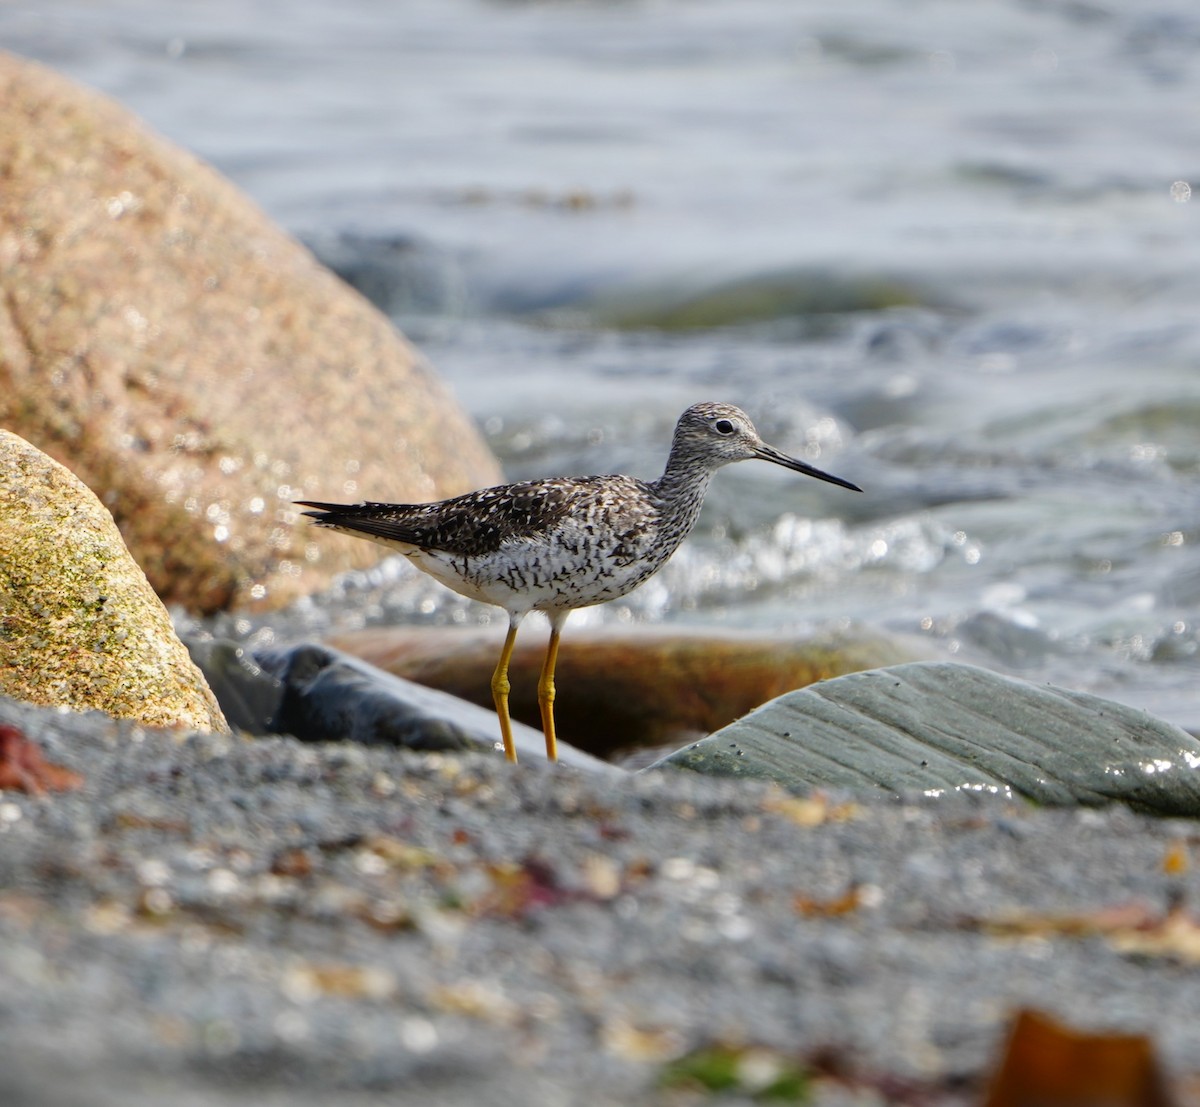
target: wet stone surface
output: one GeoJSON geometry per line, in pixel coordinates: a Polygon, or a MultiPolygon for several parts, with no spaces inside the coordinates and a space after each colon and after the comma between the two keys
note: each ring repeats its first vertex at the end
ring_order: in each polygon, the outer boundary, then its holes
{"type": "Polygon", "coordinates": [[[1118,799],[1153,814],[1200,815],[1200,740],[1146,712],[1092,695],[1007,677],[976,667],[943,662],[921,662],[851,674],[782,696],[705,739],[656,762],[712,775],[768,779],[794,790],[828,787],[848,789],[856,794],[967,791],[1017,794],[1043,804],[1096,804],[1118,799]]]}

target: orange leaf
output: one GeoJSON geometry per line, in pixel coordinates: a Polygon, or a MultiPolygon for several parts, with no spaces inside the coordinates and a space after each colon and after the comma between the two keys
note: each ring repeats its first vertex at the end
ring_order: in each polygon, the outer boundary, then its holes
{"type": "Polygon", "coordinates": [[[984,1107],[1026,1107],[1034,1103],[1049,1107],[1089,1107],[1100,1102],[1109,1107],[1168,1107],[1170,1101],[1151,1041],[1143,1036],[1084,1033],[1063,1025],[1037,1012],[1028,1009],[1019,1011],[1014,1018],[1004,1056],[991,1081],[984,1107]]]}
{"type": "Polygon", "coordinates": [[[23,791],[37,796],[47,791],[62,791],[78,789],[82,786],[83,778],[65,767],[46,762],[39,748],[15,726],[0,724],[0,790],[10,789],[23,791]]]}
{"type": "Polygon", "coordinates": [[[798,892],[794,897],[793,906],[797,912],[807,917],[834,917],[848,914],[858,909],[863,903],[862,891],[858,884],[852,883],[842,894],[829,899],[815,899],[798,892]]]}
{"type": "Polygon", "coordinates": [[[1177,838],[1172,840],[1167,849],[1162,862],[1163,873],[1174,876],[1182,875],[1188,871],[1190,862],[1188,845],[1184,840],[1177,838]]]}

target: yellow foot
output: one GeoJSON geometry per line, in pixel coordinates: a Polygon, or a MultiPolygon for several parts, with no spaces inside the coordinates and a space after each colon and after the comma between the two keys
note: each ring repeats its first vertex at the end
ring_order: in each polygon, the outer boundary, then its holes
{"type": "Polygon", "coordinates": [[[554,702],[556,694],[554,676],[560,637],[560,620],[552,620],[550,637],[546,656],[538,686],[538,699],[545,741],[547,758],[552,762],[558,761],[554,714],[554,702]]]}

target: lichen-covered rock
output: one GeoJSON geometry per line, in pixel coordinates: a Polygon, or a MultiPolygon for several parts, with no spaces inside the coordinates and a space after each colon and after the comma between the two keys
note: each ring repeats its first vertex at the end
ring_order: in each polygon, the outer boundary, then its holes
{"type": "Polygon", "coordinates": [[[219,706],[172,627],[168,613],[127,550],[109,512],[85,486],[65,468],[15,435],[0,429],[0,693],[32,703],[63,706],[79,711],[90,709],[152,725],[225,732],[228,728],[219,706]]]}
{"type": "Polygon", "coordinates": [[[319,264],[214,170],[154,135],[123,108],[33,63],[0,52],[0,422],[61,461],[100,495],[160,597],[203,613],[234,606],[274,606],[321,587],[338,571],[375,563],[381,551],[371,543],[319,540],[309,526],[297,526],[293,499],[432,500],[496,481],[500,471],[481,438],[426,364],[378,311],[319,264]]]}

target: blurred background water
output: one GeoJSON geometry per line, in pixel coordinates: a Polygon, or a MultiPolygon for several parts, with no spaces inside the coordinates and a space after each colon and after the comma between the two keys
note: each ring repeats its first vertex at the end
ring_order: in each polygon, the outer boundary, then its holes
{"type": "MultiPolygon", "coordinates": [[[[768,441],[865,486],[863,497],[750,463],[720,473],[696,536],[659,577],[621,603],[575,616],[579,622],[657,621],[797,632],[844,620],[923,637],[931,651],[1110,696],[1200,729],[1200,225],[1189,182],[1200,182],[1200,8],[1167,0],[629,0],[538,2],[460,0],[0,0],[0,44],[106,92],[215,165],[387,312],[419,344],[485,430],[510,476],[619,471],[657,476],[677,413],[696,399],[728,399],[747,408],[768,441]]],[[[394,562],[350,581],[302,614],[311,623],[480,621],[487,614],[394,562]]]]}

